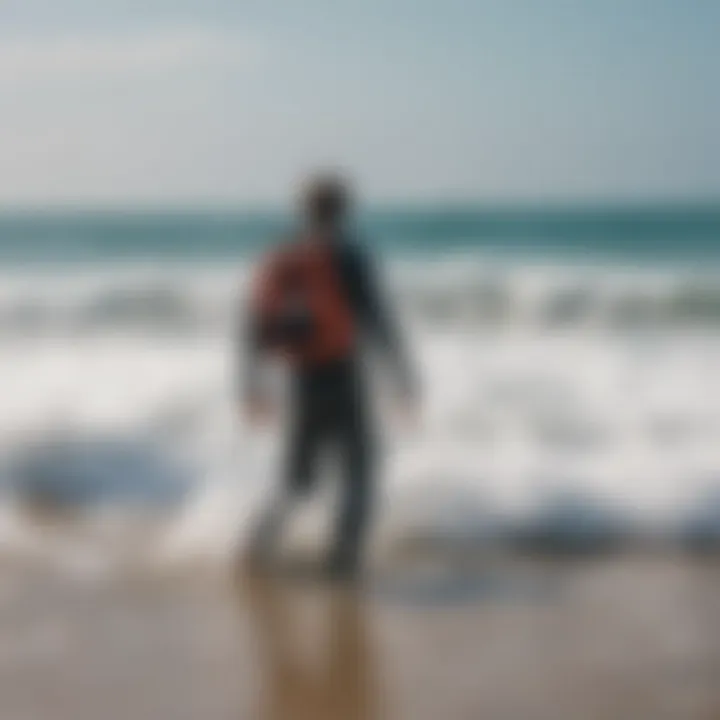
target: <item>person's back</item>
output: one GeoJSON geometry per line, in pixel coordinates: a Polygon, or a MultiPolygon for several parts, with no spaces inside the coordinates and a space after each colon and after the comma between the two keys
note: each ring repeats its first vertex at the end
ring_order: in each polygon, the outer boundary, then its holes
{"type": "Polygon", "coordinates": [[[266,353],[282,357],[292,375],[292,400],[290,429],[284,473],[284,495],[264,517],[250,549],[253,562],[267,562],[290,500],[309,491],[315,477],[318,455],[327,448],[338,449],[343,472],[343,500],[338,519],[335,542],[328,559],[328,570],[335,575],[352,574],[359,563],[371,503],[374,459],[372,426],[360,358],[370,343],[379,346],[392,360],[404,401],[410,401],[415,390],[396,333],[380,295],[367,251],[346,239],[345,225],[349,207],[349,193],[340,181],[330,178],[313,182],[304,199],[305,228],[292,240],[262,262],[254,289],[248,326],[245,390],[246,409],[252,422],[262,422],[270,415],[269,399],[261,393],[258,379],[259,361],[266,353]]]}

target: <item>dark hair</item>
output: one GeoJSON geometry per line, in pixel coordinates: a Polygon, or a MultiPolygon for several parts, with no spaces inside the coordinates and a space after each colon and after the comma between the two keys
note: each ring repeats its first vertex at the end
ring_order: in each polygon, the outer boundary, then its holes
{"type": "Polygon", "coordinates": [[[321,224],[330,224],[339,222],[347,215],[351,204],[351,193],[348,183],[338,176],[326,175],[313,178],[307,185],[303,194],[302,204],[304,212],[311,222],[321,224]]]}

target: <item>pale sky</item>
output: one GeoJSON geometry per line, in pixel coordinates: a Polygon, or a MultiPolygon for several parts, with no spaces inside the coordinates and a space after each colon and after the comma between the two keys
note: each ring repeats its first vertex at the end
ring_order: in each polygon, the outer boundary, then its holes
{"type": "Polygon", "coordinates": [[[266,204],[282,201],[303,171],[328,165],[348,168],[370,199],[390,201],[459,200],[718,199],[720,188],[720,3],[711,0],[336,0],[3,0],[0,4],[0,205],[266,204]]]}

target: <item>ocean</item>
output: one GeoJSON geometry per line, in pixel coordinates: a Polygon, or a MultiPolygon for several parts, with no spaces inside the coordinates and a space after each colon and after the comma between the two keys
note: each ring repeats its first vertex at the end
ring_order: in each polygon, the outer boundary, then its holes
{"type": "MultiPolygon", "coordinates": [[[[557,257],[646,263],[659,261],[701,264],[720,261],[720,205],[680,206],[550,209],[436,207],[365,212],[357,222],[357,231],[388,254],[435,257],[458,252],[483,252],[511,256],[557,257]]],[[[0,212],[0,259],[6,262],[50,262],[77,263],[150,260],[225,260],[245,257],[292,228],[292,219],[279,212],[180,211],[110,212],[49,211],[41,212],[0,212]]]]}
{"type": "MultiPolygon", "coordinates": [[[[375,250],[423,384],[423,415],[416,428],[399,425],[385,400],[392,383],[374,357],[368,358],[378,390],[384,460],[382,501],[377,520],[376,553],[419,539],[467,543],[511,536],[544,537],[586,548],[616,537],[720,539],[720,207],[582,209],[438,208],[372,211],[359,218],[357,233],[375,250]]],[[[273,488],[279,450],[275,434],[244,428],[237,400],[239,310],[252,263],[262,249],[289,230],[289,218],[269,212],[187,211],[169,212],[5,212],[0,218],[0,551],[92,568],[128,563],[204,562],[226,558],[249,529],[252,515],[273,488]]],[[[311,546],[323,537],[333,485],[301,512],[289,542],[311,546]]]]}

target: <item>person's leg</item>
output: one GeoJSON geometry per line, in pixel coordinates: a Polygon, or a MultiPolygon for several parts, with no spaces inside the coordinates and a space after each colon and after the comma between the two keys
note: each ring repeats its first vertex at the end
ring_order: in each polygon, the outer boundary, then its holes
{"type": "Polygon", "coordinates": [[[250,548],[250,557],[254,564],[266,564],[271,558],[289,515],[298,498],[305,494],[311,486],[314,475],[317,457],[322,439],[322,428],[321,419],[312,407],[303,407],[298,409],[292,422],[286,446],[286,457],[284,463],[282,484],[277,494],[263,513],[252,537],[250,548]]]}
{"type": "Polygon", "coordinates": [[[339,512],[335,532],[334,542],[329,559],[330,571],[339,574],[352,574],[358,569],[369,522],[373,491],[373,462],[372,435],[369,428],[361,392],[354,383],[343,403],[335,435],[336,445],[339,452],[343,479],[339,512]]]}
{"type": "Polygon", "coordinates": [[[282,488],[263,511],[251,537],[248,554],[249,562],[254,569],[259,569],[267,565],[270,561],[279,537],[280,537],[292,504],[292,498],[286,488],[282,488]]]}

